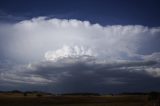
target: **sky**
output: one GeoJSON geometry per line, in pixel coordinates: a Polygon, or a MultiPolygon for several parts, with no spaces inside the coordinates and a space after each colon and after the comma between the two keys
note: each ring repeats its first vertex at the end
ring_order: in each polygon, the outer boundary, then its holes
{"type": "Polygon", "coordinates": [[[158,0],[78,0],[21,0],[1,0],[0,3],[0,90],[4,91],[7,90],[24,90],[22,91],[34,90],[57,93],[91,92],[98,93],[109,93],[132,92],[141,92],[160,91],[160,19],[160,9],[158,0]]]}

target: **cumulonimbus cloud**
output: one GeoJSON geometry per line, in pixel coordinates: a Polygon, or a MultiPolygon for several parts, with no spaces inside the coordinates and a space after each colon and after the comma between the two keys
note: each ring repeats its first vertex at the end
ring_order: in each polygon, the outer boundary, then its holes
{"type": "Polygon", "coordinates": [[[30,20],[25,20],[14,24],[8,25],[1,25],[0,29],[1,45],[5,53],[9,55],[6,55],[21,60],[25,60],[29,61],[42,59],[44,55],[47,51],[54,51],[61,48],[64,44],[70,47],[74,47],[76,45],[91,49],[100,58],[110,60],[119,60],[136,59],[140,59],[140,54],[150,54],[154,52],[159,52],[160,50],[157,50],[155,43],[160,41],[159,40],[160,27],[155,28],[151,28],[139,25],[128,25],[124,26],[120,25],[104,26],[97,24],[92,24],[88,21],[81,21],[74,19],[67,20],[65,19],[58,19],[54,18],[52,19],[48,19],[44,17],[40,17],[38,18],[34,18],[30,20]]]}
{"type": "Polygon", "coordinates": [[[104,26],[97,24],[92,24],[88,21],[82,21],[74,19],[67,20],[65,19],[61,19],[40,17],[38,18],[34,18],[30,20],[26,20],[12,24],[6,24],[0,25],[0,44],[1,54],[4,54],[0,58],[5,59],[16,62],[18,63],[15,65],[1,65],[4,67],[0,67],[0,81],[3,82],[10,83],[27,84],[38,85],[57,86],[57,89],[61,89],[63,88],[70,89],[72,91],[80,90],[79,86],[84,86],[85,89],[91,89],[92,87],[96,89],[100,86],[105,88],[108,86],[120,86],[118,85],[127,86],[137,83],[140,85],[148,86],[153,84],[144,83],[144,81],[153,79],[152,80],[159,83],[160,71],[159,69],[160,65],[160,50],[158,46],[160,39],[160,27],[154,27],[152,28],[140,25],[112,25],[104,26]],[[22,64],[18,64],[19,61],[22,64]],[[90,87],[87,85],[90,84],[90,87]]]}

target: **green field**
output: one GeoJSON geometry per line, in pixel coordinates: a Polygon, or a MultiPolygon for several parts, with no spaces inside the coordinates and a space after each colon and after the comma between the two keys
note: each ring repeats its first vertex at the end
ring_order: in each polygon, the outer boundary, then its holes
{"type": "Polygon", "coordinates": [[[7,93],[9,94],[0,94],[0,106],[152,106],[153,104],[152,102],[148,101],[148,96],[146,95],[126,95],[104,96],[56,96],[46,95],[38,96],[34,94],[32,94],[25,96],[22,94],[11,94],[7,93]]]}

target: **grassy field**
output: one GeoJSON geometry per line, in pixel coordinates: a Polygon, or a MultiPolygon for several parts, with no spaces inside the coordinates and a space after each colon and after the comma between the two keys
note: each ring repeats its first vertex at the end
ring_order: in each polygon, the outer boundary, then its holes
{"type": "Polygon", "coordinates": [[[9,94],[0,94],[0,106],[152,106],[152,103],[148,101],[148,96],[146,95],[127,95],[105,96],[52,96],[48,95],[38,96],[36,94],[32,94],[25,96],[22,94],[11,94],[7,93],[9,94]]]}

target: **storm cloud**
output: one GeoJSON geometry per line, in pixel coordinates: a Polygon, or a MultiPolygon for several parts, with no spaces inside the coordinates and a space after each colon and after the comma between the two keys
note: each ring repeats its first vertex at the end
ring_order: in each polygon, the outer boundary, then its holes
{"type": "Polygon", "coordinates": [[[43,17],[35,18],[30,20],[26,20],[12,24],[8,23],[0,25],[0,50],[1,55],[0,70],[0,77],[1,87],[11,86],[14,88],[28,89],[41,88],[44,90],[49,89],[53,92],[87,92],[91,91],[96,92],[129,91],[158,90],[160,87],[158,84],[160,83],[160,49],[158,46],[160,39],[160,27],[155,27],[151,28],[146,26],[138,25],[128,25],[124,26],[120,25],[104,26],[97,24],[92,24],[88,21],[82,21],[74,19],[69,20],[43,17]]]}

